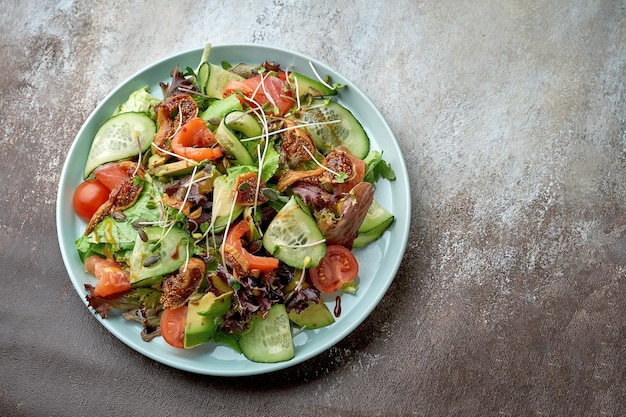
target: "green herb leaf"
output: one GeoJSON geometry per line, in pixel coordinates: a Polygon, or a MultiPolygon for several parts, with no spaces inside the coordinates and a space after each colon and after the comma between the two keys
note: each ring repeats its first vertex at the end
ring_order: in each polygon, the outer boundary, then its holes
{"type": "Polygon", "coordinates": [[[364,181],[374,183],[381,177],[391,181],[396,179],[396,177],[391,165],[382,158],[382,153],[377,151],[370,151],[364,160],[366,167],[365,176],[364,181]]]}

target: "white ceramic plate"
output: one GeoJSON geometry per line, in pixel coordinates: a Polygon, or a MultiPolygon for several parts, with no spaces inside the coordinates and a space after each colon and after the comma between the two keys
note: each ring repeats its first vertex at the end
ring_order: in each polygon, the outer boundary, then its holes
{"type": "MultiPolygon", "coordinates": [[[[330,75],[332,82],[346,85],[339,93],[339,102],[350,109],[363,125],[371,141],[371,148],[382,151],[385,160],[391,164],[397,176],[395,181],[380,180],[376,185],[375,199],[395,216],[395,221],[382,237],[365,248],[354,250],[360,265],[360,286],[356,295],[344,294],[341,299],[341,314],[333,325],[321,329],[301,332],[294,338],[295,357],[290,361],[273,364],[254,363],[228,347],[216,346],[211,343],[188,350],[177,349],[169,346],[159,337],[150,342],[141,341],[139,324],[122,319],[119,314],[112,313],[106,320],[89,310],[107,330],[136,351],[161,363],[194,373],[221,376],[235,376],[261,374],[289,367],[302,362],[328,349],[352,332],[373,310],[386,292],[398,269],[406,247],[410,223],[410,190],[406,166],[396,139],[384,118],[368,98],[351,82],[321,62],[296,52],[274,47],[250,44],[213,45],[209,60],[218,65],[222,62],[259,64],[267,60],[280,63],[282,68],[314,76],[309,63],[313,64],[319,75],[330,75]]],[[[132,92],[147,85],[155,96],[162,97],[159,82],[170,82],[170,71],[176,66],[197,68],[203,49],[196,49],[167,58],[140,71],[124,82],[106,97],[90,115],[78,133],[71,147],[62,171],[57,199],[57,230],[61,252],[70,278],[79,296],[85,301],[84,283],[95,284],[95,278],[85,272],[74,247],[74,241],[84,232],[85,224],[74,213],[71,202],[73,191],[82,180],[82,173],[91,142],[97,129],[128,96],[132,92]]],[[[332,312],[335,302],[335,296],[326,299],[332,312]]]]}

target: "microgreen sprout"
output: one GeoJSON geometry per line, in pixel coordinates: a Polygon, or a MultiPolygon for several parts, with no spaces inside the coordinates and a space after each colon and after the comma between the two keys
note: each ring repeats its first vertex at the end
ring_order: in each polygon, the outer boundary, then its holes
{"type": "Polygon", "coordinates": [[[154,148],[167,155],[175,157],[179,159],[187,161],[187,162],[195,164],[197,162],[193,160],[174,153],[160,147],[153,142],[152,141],[151,146],[154,148]]]}
{"type": "Polygon", "coordinates": [[[180,130],[182,128],[183,122],[182,124],[183,119],[182,108],[179,102],[178,108],[178,112],[177,117],[178,121],[178,125],[176,129],[174,131],[169,137],[168,139],[172,139],[180,130]]]}
{"type": "Polygon", "coordinates": [[[315,164],[332,174],[334,175],[337,181],[342,182],[342,177],[344,180],[347,176],[346,172],[340,173],[339,173],[325,166],[318,161],[315,157],[308,149],[306,146],[302,146],[306,153],[311,157],[315,164]],[[343,176],[340,174],[344,174],[343,176]]]}
{"type": "MultiPolygon", "coordinates": [[[[233,218],[233,214],[236,203],[238,196],[238,190],[235,190],[235,194],[233,198],[233,201],[230,208],[228,220],[224,233],[225,238],[228,235],[230,228],[231,223],[233,218]]],[[[220,250],[220,255],[221,255],[224,268],[226,268],[225,261],[224,248],[225,244],[222,244],[220,250]]]]}
{"type": "Polygon", "coordinates": [[[312,247],[326,242],[325,238],[321,240],[307,243],[303,244],[295,244],[277,243],[278,246],[285,248],[295,248],[293,249],[312,247]]]}
{"type": "Polygon", "coordinates": [[[181,213],[183,209],[184,206],[188,200],[192,187],[193,182],[194,184],[193,178],[195,177],[197,170],[197,164],[193,169],[189,182],[187,185],[187,190],[178,212],[181,213]]]}
{"type": "MultiPolygon", "coordinates": [[[[275,130],[270,133],[275,134],[279,134],[287,131],[305,127],[311,127],[315,126],[333,124],[337,123],[341,123],[341,120],[332,120],[330,121],[320,122],[316,122],[302,123],[287,127],[275,130]]],[[[244,142],[256,140],[263,138],[267,135],[263,134],[264,135],[241,139],[241,142],[244,142]]]]}
{"type": "Polygon", "coordinates": [[[305,272],[308,265],[311,261],[311,258],[307,256],[304,261],[304,267],[302,268],[300,277],[296,286],[294,290],[294,292],[300,291],[301,288],[305,278],[305,272]]]}
{"type": "Polygon", "coordinates": [[[342,171],[335,175],[335,180],[339,183],[343,183],[348,179],[348,175],[347,173],[342,171]]]}
{"type": "MultiPolygon", "coordinates": [[[[259,167],[259,175],[257,175],[256,188],[254,196],[254,215],[256,215],[256,210],[258,203],[258,197],[261,187],[261,178],[260,173],[262,169],[262,167],[263,161],[265,157],[265,151],[262,155],[262,158],[260,158],[259,167]]],[[[261,145],[257,144],[257,154],[260,154],[260,146],[261,145]]]]}
{"type": "Polygon", "coordinates": [[[208,105],[208,104],[211,99],[209,96],[193,89],[182,86],[177,89],[180,90],[180,91],[194,96],[194,100],[195,100],[199,108],[204,109],[209,106],[208,105]]]}
{"type": "MultiPolygon", "coordinates": [[[[294,76],[295,82],[295,88],[297,104],[297,108],[296,111],[297,111],[302,108],[301,107],[300,97],[299,88],[299,84],[297,76],[295,78],[294,76]]],[[[289,77],[286,78],[289,79],[289,77]]]]}
{"type": "Polygon", "coordinates": [[[342,86],[339,84],[331,85],[326,82],[318,73],[313,64],[310,60],[309,65],[313,72],[315,76],[319,81],[321,83],[328,88],[332,90],[335,90],[342,86]]]}
{"type": "Polygon", "coordinates": [[[183,243],[185,246],[186,252],[186,256],[184,265],[183,272],[186,272],[188,267],[190,256],[189,241],[188,243],[187,239],[183,239],[181,243],[183,243]]]}
{"type": "Polygon", "coordinates": [[[259,89],[262,89],[263,93],[268,100],[269,103],[271,103],[274,114],[278,114],[278,107],[272,96],[271,96],[267,90],[265,84],[265,80],[272,74],[268,72],[266,75],[261,74],[261,78],[260,82],[255,89],[251,95],[253,97],[255,96],[259,89]]]}
{"type": "Polygon", "coordinates": [[[133,174],[134,178],[136,176],[140,166],[142,158],[142,150],[140,138],[140,132],[133,130],[131,134],[133,138],[136,142],[138,147],[138,161],[135,168],[133,174]]]}
{"type": "MultiPolygon", "coordinates": [[[[257,203],[258,201],[258,194],[260,191],[260,183],[262,175],[263,170],[263,166],[266,154],[268,149],[269,143],[269,125],[267,117],[263,111],[259,112],[252,112],[260,121],[262,128],[262,135],[255,138],[255,139],[259,139],[263,138],[265,140],[264,147],[262,152],[260,152],[260,147],[257,143],[258,164],[257,183],[255,193],[254,211],[256,216],[257,203]]],[[[253,104],[258,108],[262,108],[261,107],[258,102],[251,98],[246,98],[246,100],[253,104]]],[[[252,97],[255,95],[253,93],[252,97]]]]}
{"type": "Polygon", "coordinates": [[[162,234],[160,238],[157,242],[157,243],[161,243],[173,228],[176,223],[175,221],[171,221],[167,227],[162,227],[162,234]]]}

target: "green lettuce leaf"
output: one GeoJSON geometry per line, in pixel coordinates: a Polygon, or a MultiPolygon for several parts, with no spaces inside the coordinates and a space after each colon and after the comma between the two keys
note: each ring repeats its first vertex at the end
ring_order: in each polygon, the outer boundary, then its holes
{"type": "Polygon", "coordinates": [[[382,158],[382,153],[377,151],[371,150],[364,160],[366,167],[364,181],[374,184],[381,177],[391,181],[396,179],[396,177],[391,165],[382,158]]]}
{"type": "Polygon", "coordinates": [[[279,168],[280,162],[280,156],[273,145],[273,142],[271,142],[268,147],[263,163],[262,171],[261,176],[262,180],[266,182],[272,178],[279,168]]]}
{"type": "Polygon", "coordinates": [[[146,86],[131,93],[127,101],[123,103],[114,111],[113,116],[121,113],[132,112],[143,112],[149,114],[152,118],[156,118],[156,107],[160,102],[161,100],[153,96],[150,92],[148,87],[146,86]]]}
{"type": "Polygon", "coordinates": [[[159,220],[160,212],[154,201],[158,201],[160,193],[152,181],[149,175],[146,175],[144,187],[136,203],[122,212],[125,218],[123,221],[114,220],[111,216],[104,218],[89,235],[79,237],[75,242],[75,246],[82,261],[92,254],[108,255],[113,257],[116,261],[126,263],[131,253],[138,234],[137,230],[132,223],[136,221],[155,222],[159,220]]]}

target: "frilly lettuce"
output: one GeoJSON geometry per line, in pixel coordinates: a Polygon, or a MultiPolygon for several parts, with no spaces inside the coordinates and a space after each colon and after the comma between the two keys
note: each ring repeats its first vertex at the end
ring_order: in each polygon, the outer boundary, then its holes
{"type": "Polygon", "coordinates": [[[119,106],[118,107],[113,114],[113,116],[121,113],[132,112],[141,112],[149,114],[154,119],[156,115],[156,106],[158,106],[161,100],[153,96],[150,92],[148,87],[146,86],[131,93],[127,101],[119,106]]]}

